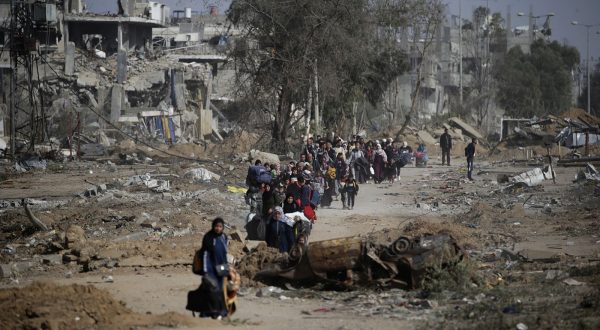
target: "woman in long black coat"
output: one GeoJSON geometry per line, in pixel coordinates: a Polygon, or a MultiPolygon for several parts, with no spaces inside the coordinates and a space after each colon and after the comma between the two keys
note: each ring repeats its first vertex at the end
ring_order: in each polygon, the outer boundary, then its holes
{"type": "Polygon", "coordinates": [[[218,268],[228,264],[227,259],[227,236],[223,233],[224,227],[224,220],[221,218],[215,218],[212,224],[212,229],[204,235],[201,249],[202,253],[204,274],[202,278],[202,283],[200,287],[203,299],[200,300],[200,317],[222,318],[228,315],[225,299],[224,292],[224,281],[228,274],[223,274],[218,271],[218,268]]]}

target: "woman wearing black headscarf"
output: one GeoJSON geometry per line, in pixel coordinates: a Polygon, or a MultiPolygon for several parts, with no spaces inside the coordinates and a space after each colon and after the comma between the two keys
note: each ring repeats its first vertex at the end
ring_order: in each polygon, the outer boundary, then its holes
{"type": "Polygon", "coordinates": [[[285,214],[297,212],[298,212],[302,211],[296,202],[293,195],[291,194],[286,194],[286,199],[283,206],[283,211],[285,214]]]}
{"type": "Polygon", "coordinates": [[[224,281],[228,274],[228,270],[227,253],[227,238],[224,232],[224,220],[221,218],[215,218],[212,223],[212,229],[204,235],[201,249],[202,253],[204,274],[202,278],[202,283],[200,288],[202,291],[202,299],[200,303],[200,317],[206,317],[219,318],[227,316],[227,309],[224,294],[224,281]]]}

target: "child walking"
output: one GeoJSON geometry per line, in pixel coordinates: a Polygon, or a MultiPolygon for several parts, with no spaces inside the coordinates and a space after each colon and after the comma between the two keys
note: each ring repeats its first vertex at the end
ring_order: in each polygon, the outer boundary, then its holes
{"type": "Polygon", "coordinates": [[[355,179],[351,176],[347,176],[344,187],[345,196],[344,196],[346,201],[344,207],[345,209],[347,206],[347,209],[352,210],[354,206],[355,202],[355,196],[357,195],[359,188],[358,184],[355,179]]]}

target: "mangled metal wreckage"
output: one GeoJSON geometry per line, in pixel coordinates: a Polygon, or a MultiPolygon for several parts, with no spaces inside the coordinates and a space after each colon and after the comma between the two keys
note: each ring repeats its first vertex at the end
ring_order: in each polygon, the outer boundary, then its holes
{"type": "Polygon", "coordinates": [[[420,287],[429,271],[435,269],[442,269],[460,262],[467,256],[452,236],[445,234],[437,234],[411,238],[402,236],[398,238],[389,245],[378,244],[369,239],[358,237],[342,238],[295,245],[290,252],[286,262],[267,264],[254,278],[261,280],[275,279],[279,278],[294,281],[330,281],[346,284],[376,284],[384,286],[394,286],[412,289],[420,287]]]}

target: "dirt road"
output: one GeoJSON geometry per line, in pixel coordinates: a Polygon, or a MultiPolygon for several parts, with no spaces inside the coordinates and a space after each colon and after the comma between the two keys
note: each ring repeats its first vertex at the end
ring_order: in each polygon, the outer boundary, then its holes
{"type": "MultiPolygon", "coordinates": [[[[331,208],[319,210],[319,219],[312,232],[311,240],[315,241],[362,234],[385,228],[397,228],[404,225],[410,220],[421,215],[431,215],[431,212],[415,207],[413,189],[422,184],[428,174],[440,170],[407,168],[404,172],[403,181],[392,184],[369,184],[361,185],[354,210],[342,210],[341,201],[334,202],[331,208]]],[[[268,297],[256,297],[255,289],[241,291],[248,293],[238,298],[238,310],[233,319],[233,325],[244,324],[244,328],[259,329],[388,329],[400,327],[410,329],[417,324],[409,318],[416,317],[406,310],[406,319],[391,319],[380,316],[366,318],[353,315],[347,311],[328,311],[336,304],[324,299],[312,299],[268,297]]],[[[150,312],[154,314],[169,312],[187,313],[184,309],[187,291],[194,289],[199,283],[199,279],[186,267],[160,269],[145,268],[138,271],[127,268],[119,268],[111,272],[115,283],[103,283],[100,274],[89,275],[79,274],[67,279],[48,278],[63,284],[77,283],[82,284],[91,283],[112,293],[114,297],[125,302],[133,310],[142,313],[150,312]]],[[[215,327],[226,328],[232,327],[215,321],[215,327]]],[[[239,219],[245,218],[245,210],[240,210],[239,219]]],[[[284,292],[281,296],[286,297],[291,295],[284,292]]]]}
{"type": "MultiPolygon", "coordinates": [[[[579,267],[571,258],[564,263],[547,266],[523,263],[523,268],[509,274],[516,262],[496,256],[504,247],[516,254],[520,249],[530,253],[532,262],[538,256],[552,256],[558,252],[563,256],[580,258],[577,263],[598,256],[600,227],[591,220],[600,213],[598,205],[587,205],[582,200],[591,196],[577,196],[577,191],[583,192],[584,187],[574,186],[571,181],[577,169],[557,168],[558,183],[547,181],[536,190],[501,191],[496,179],[497,173],[518,173],[529,168],[487,166],[483,164],[477,168],[476,182],[466,182],[459,166],[402,169],[402,182],[361,185],[354,210],[342,210],[341,201],[334,202],[331,208],[318,210],[319,218],[310,237],[311,241],[366,234],[385,229],[405,229],[408,224],[415,221],[457,228],[479,266],[478,272],[484,279],[465,290],[458,290],[451,295],[423,296],[423,292],[357,290],[352,292],[339,292],[288,288],[271,293],[265,288],[243,288],[238,299],[238,311],[230,321],[208,321],[200,327],[266,329],[406,329],[438,325],[446,319],[465,325],[470,324],[471,313],[451,314],[485,302],[480,295],[518,295],[521,284],[536,280],[532,276],[544,277],[546,269],[563,269],[574,266],[582,274],[596,266],[579,267]],[[529,274],[524,280],[505,284],[508,293],[492,293],[501,281],[489,281],[499,273],[516,278],[529,274]]],[[[145,242],[149,251],[141,254],[161,253],[164,257],[159,263],[143,266],[130,265],[113,268],[102,268],[89,272],[70,272],[68,277],[61,271],[19,278],[19,287],[38,279],[65,284],[90,284],[106,290],[137,313],[154,315],[169,312],[188,314],[185,310],[186,293],[198,286],[200,278],[192,274],[188,266],[174,265],[164,258],[166,249],[178,252],[173,254],[186,259],[193,252],[194,236],[165,239],[163,243],[145,242]],[[104,280],[110,274],[114,282],[104,280]],[[149,249],[160,244],[156,251],[149,249]]],[[[504,306],[496,306],[482,313],[481,322],[488,322],[489,318],[502,317],[498,324],[510,327],[518,320],[493,311],[504,306]]],[[[534,315],[549,323],[567,307],[539,302],[553,312],[543,314],[538,306],[534,315]]],[[[226,220],[242,228],[247,211],[238,207],[226,220]]],[[[558,295],[571,296],[570,288],[560,282],[551,282],[551,290],[558,295]]],[[[187,203],[177,206],[188,218],[197,204],[187,203]]],[[[574,290],[576,298],[593,291],[591,287],[581,286],[574,290]]],[[[231,198],[231,205],[240,205],[241,194],[231,198]]],[[[227,199],[223,199],[223,209],[230,209],[227,199]]],[[[161,210],[148,210],[151,216],[161,210]]],[[[599,307],[592,304],[593,308],[587,315],[599,307]]],[[[16,286],[14,282],[2,286],[16,286]]],[[[497,303],[504,298],[495,298],[497,303]]]]}

